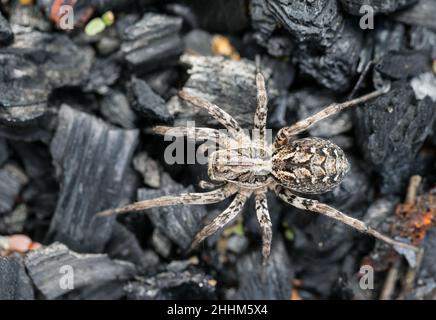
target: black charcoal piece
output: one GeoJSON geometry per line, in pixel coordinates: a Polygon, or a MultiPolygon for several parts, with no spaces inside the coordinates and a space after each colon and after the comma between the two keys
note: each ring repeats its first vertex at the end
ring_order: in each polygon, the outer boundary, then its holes
{"type": "Polygon", "coordinates": [[[268,7],[271,13],[276,19],[280,23],[287,29],[298,43],[308,42],[312,43],[318,47],[330,47],[337,33],[343,26],[343,19],[337,2],[328,0],[299,1],[285,0],[273,0],[268,2],[268,7]]]}
{"type": "Polygon", "coordinates": [[[239,286],[237,294],[237,299],[250,300],[260,299],[271,300],[287,300],[291,298],[292,285],[292,281],[294,277],[294,269],[287,253],[283,241],[279,236],[273,239],[271,255],[266,268],[262,268],[262,259],[260,249],[246,254],[239,259],[237,263],[239,286]]]}
{"type": "Polygon", "coordinates": [[[270,38],[275,29],[277,24],[268,7],[268,2],[261,0],[251,0],[250,3],[250,8],[251,24],[254,30],[256,30],[255,37],[259,44],[265,45],[270,38]]]}
{"type": "Polygon", "coordinates": [[[352,80],[356,72],[362,47],[362,35],[361,30],[353,26],[349,21],[345,21],[340,29],[335,32],[336,37],[330,40],[330,45],[320,52],[318,48],[312,42],[308,43],[302,43],[298,45],[296,52],[301,70],[305,74],[310,76],[323,86],[337,92],[343,92],[349,89],[352,85],[352,80]]]}
{"type": "Polygon", "coordinates": [[[106,94],[110,89],[108,88],[117,81],[120,76],[121,68],[113,59],[109,58],[102,59],[96,59],[92,66],[90,71],[88,83],[84,87],[84,91],[91,91],[96,92],[100,94],[106,94]]]}
{"type": "Polygon", "coordinates": [[[421,50],[425,51],[426,50],[430,51],[431,58],[436,60],[436,31],[425,27],[417,26],[412,26],[410,29],[410,46],[415,50],[421,50]]]}
{"type": "Polygon", "coordinates": [[[122,261],[109,259],[107,255],[103,254],[79,254],[68,249],[65,245],[56,242],[49,246],[28,253],[25,258],[25,265],[28,273],[38,290],[48,299],[55,299],[71,291],[94,285],[101,285],[116,280],[126,280],[131,278],[135,272],[135,268],[133,264],[122,261]]]}
{"type": "Polygon", "coordinates": [[[206,56],[213,55],[212,48],[211,46],[213,37],[210,33],[200,29],[194,29],[187,33],[184,37],[185,48],[190,51],[192,51],[197,54],[206,56]]]}
{"type": "Polygon", "coordinates": [[[74,250],[85,252],[101,252],[110,238],[115,220],[115,217],[97,217],[96,213],[105,209],[116,207],[129,201],[134,184],[129,179],[129,168],[137,142],[138,136],[137,131],[129,130],[113,129],[102,121],[64,105],[59,112],[59,120],[57,130],[51,144],[50,149],[61,183],[61,189],[57,206],[50,228],[50,237],[66,244],[74,250]]]}
{"type": "Polygon", "coordinates": [[[183,43],[179,34],[182,26],[182,18],[152,13],[146,13],[139,21],[123,29],[121,36],[122,39],[121,50],[128,65],[134,73],[146,70],[155,69],[161,66],[168,66],[168,64],[177,62],[177,57],[183,52],[183,43]]]}
{"type": "Polygon", "coordinates": [[[132,282],[125,286],[125,291],[128,299],[133,300],[172,300],[176,299],[187,300],[208,299],[212,299],[216,298],[215,290],[215,286],[211,284],[213,279],[209,276],[205,275],[202,271],[196,271],[186,270],[188,271],[178,272],[171,271],[160,273],[153,277],[147,278],[142,281],[138,281],[132,282]]]}
{"type": "Polygon", "coordinates": [[[20,168],[13,164],[7,164],[0,169],[0,215],[12,211],[17,199],[16,199],[22,188],[28,182],[28,178],[25,174],[20,168]]]}
{"type": "Polygon", "coordinates": [[[436,30],[436,22],[434,18],[436,10],[436,2],[432,0],[420,0],[417,4],[406,10],[396,13],[393,17],[397,20],[407,24],[414,25],[419,25],[431,28],[431,29],[436,30]]]}
{"type": "Polygon", "coordinates": [[[87,47],[77,47],[68,36],[55,33],[51,34],[36,32],[30,32],[16,35],[13,45],[0,52],[0,64],[4,66],[0,70],[0,109],[0,133],[17,138],[28,140],[36,140],[44,138],[48,140],[44,132],[48,130],[48,119],[51,115],[47,106],[47,101],[52,89],[68,86],[79,86],[87,79],[93,59],[93,51],[87,47]]]}
{"type": "Polygon", "coordinates": [[[296,47],[296,55],[303,73],[309,75],[325,87],[340,92],[347,90],[350,85],[351,80],[355,74],[362,45],[362,32],[350,22],[344,19],[336,1],[323,0],[305,1],[279,0],[273,0],[263,4],[258,4],[252,12],[254,16],[254,28],[260,28],[257,34],[261,45],[265,45],[271,31],[270,15],[274,17],[278,25],[282,25],[291,35],[296,47]]]}
{"type": "Polygon", "coordinates": [[[11,2],[11,7],[9,17],[9,21],[14,32],[17,33],[23,33],[28,32],[32,30],[47,31],[51,30],[51,22],[43,16],[43,14],[39,7],[35,5],[22,5],[19,0],[15,0],[11,2]]]}
{"type": "Polygon", "coordinates": [[[170,240],[158,229],[154,229],[152,235],[151,242],[156,252],[163,257],[168,258],[171,252],[172,246],[172,244],[170,240]]]}
{"type": "Polygon", "coordinates": [[[105,118],[110,122],[114,124],[118,125],[126,129],[134,129],[138,117],[132,109],[126,96],[122,92],[115,90],[111,90],[102,98],[100,105],[100,111],[105,118]]]}
{"type": "MultiPolygon", "coordinates": [[[[183,89],[193,95],[207,100],[217,105],[232,115],[239,123],[244,128],[248,129],[252,127],[253,117],[256,106],[255,67],[253,62],[243,59],[239,61],[229,60],[222,57],[207,57],[203,56],[183,55],[181,61],[192,67],[187,71],[190,76],[183,89]]],[[[177,125],[186,125],[186,121],[195,121],[200,126],[218,126],[217,122],[206,112],[181,100],[180,98],[175,97],[167,103],[169,111],[175,116],[177,125]]],[[[276,84],[272,81],[268,81],[267,86],[271,100],[277,95],[276,84]]],[[[263,73],[268,80],[270,76],[271,69],[264,69],[263,73]]]]}
{"type": "Polygon", "coordinates": [[[150,267],[153,263],[153,261],[149,262],[133,233],[120,223],[116,223],[113,230],[112,235],[105,250],[109,255],[113,259],[123,260],[131,262],[135,264],[140,270],[144,270],[150,267]]]}
{"type": "MultiPolygon", "coordinates": [[[[161,231],[165,235],[184,250],[189,248],[193,240],[195,235],[203,227],[203,220],[207,212],[203,205],[194,205],[190,206],[179,205],[175,206],[171,206],[151,209],[147,210],[148,215],[154,226],[161,231]]],[[[163,173],[161,180],[161,189],[157,190],[149,189],[138,189],[138,200],[143,200],[150,199],[166,195],[176,195],[181,193],[192,192],[194,191],[192,186],[186,188],[172,180],[167,173],[163,173]]]]}
{"type": "Polygon", "coordinates": [[[432,72],[427,72],[420,75],[411,79],[410,84],[414,91],[415,95],[418,100],[422,100],[427,96],[434,102],[436,102],[436,75],[432,72]]]}
{"type": "Polygon", "coordinates": [[[34,292],[31,281],[25,270],[23,261],[21,257],[17,255],[17,256],[4,257],[0,256],[0,300],[34,300],[34,292]]]}
{"type": "Polygon", "coordinates": [[[146,152],[141,152],[134,157],[133,162],[134,167],[136,171],[137,171],[142,175],[144,184],[150,187],[155,188],[160,188],[161,184],[161,169],[159,163],[155,160],[150,157],[146,152]]]}
{"type": "Polygon", "coordinates": [[[431,71],[431,60],[428,52],[420,51],[405,50],[401,51],[390,52],[383,56],[379,62],[375,65],[375,69],[383,75],[395,80],[402,79],[407,79],[423,73],[431,71]]]}
{"type": "MultiPolygon", "coordinates": [[[[24,204],[20,204],[10,213],[0,217],[0,234],[14,234],[23,233],[26,222],[28,215],[28,207],[24,204]]],[[[29,224],[26,225],[29,226],[29,224]]]]}
{"type": "Polygon", "coordinates": [[[365,10],[365,5],[371,7],[375,15],[376,14],[388,14],[394,12],[412,5],[418,2],[420,0],[340,0],[340,2],[345,11],[353,15],[361,15],[366,14],[369,12],[364,10],[360,11],[362,6],[365,10]]]}
{"type": "Polygon", "coordinates": [[[102,284],[92,285],[76,290],[61,297],[66,300],[117,300],[121,299],[125,297],[124,287],[128,281],[113,280],[115,281],[106,282],[102,284]]]}
{"type": "Polygon", "coordinates": [[[244,0],[234,0],[230,1],[224,0],[192,0],[190,3],[197,18],[199,25],[204,29],[216,32],[237,32],[247,28],[249,21],[248,17],[247,2],[244,0]]]}
{"type": "Polygon", "coordinates": [[[0,45],[6,45],[10,43],[13,39],[14,34],[13,33],[10,26],[8,21],[6,19],[0,11],[0,45]]]}
{"type": "Polygon", "coordinates": [[[53,169],[47,146],[41,143],[29,143],[17,141],[12,144],[11,147],[19,157],[24,166],[25,171],[29,178],[36,179],[46,177],[50,175],[53,169]]]}
{"type": "Polygon", "coordinates": [[[8,147],[6,143],[6,140],[2,138],[0,138],[0,166],[8,159],[9,155],[9,151],[8,147]]]}
{"type": "Polygon", "coordinates": [[[414,167],[417,154],[430,131],[435,113],[435,104],[428,96],[422,100],[416,100],[412,87],[406,82],[400,81],[394,84],[390,92],[371,101],[360,107],[355,109],[357,119],[355,126],[358,138],[358,144],[366,160],[381,177],[381,192],[385,194],[392,194],[404,192],[409,177],[414,167]]]}
{"type": "Polygon", "coordinates": [[[131,106],[142,116],[152,122],[168,124],[172,122],[172,117],[168,110],[162,97],[155,93],[145,81],[139,78],[133,77],[129,83],[127,89],[128,98],[131,106]]]}

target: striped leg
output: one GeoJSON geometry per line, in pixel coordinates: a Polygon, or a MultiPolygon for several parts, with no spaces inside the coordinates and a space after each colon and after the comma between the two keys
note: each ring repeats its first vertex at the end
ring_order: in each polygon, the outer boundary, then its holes
{"type": "Polygon", "coordinates": [[[241,212],[246,201],[249,195],[245,193],[238,193],[228,208],[217,216],[212,222],[204,227],[195,237],[192,247],[196,246],[205,239],[223,227],[231,221],[241,212]]]}
{"type": "Polygon", "coordinates": [[[201,193],[188,193],[175,196],[164,196],[159,198],[141,201],[116,209],[109,209],[98,213],[99,216],[108,216],[116,214],[120,214],[130,212],[141,211],[147,209],[159,207],[183,204],[207,204],[216,203],[222,201],[236,192],[237,190],[235,186],[229,184],[217,189],[209,192],[201,193]]]}
{"type": "Polygon", "coordinates": [[[272,237],[272,225],[269,214],[268,210],[266,194],[266,190],[262,190],[261,192],[257,192],[255,196],[255,204],[257,219],[261,228],[262,238],[262,248],[263,264],[265,265],[267,261],[270,254],[272,237]]]}
{"type": "Polygon", "coordinates": [[[333,103],[317,113],[305,119],[298,122],[291,126],[280,129],[275,139],[274,146],[276,149],[288,143],[290,137],[306,130],[314,124],[319,121],[338,113],[346,108],[362,103],[386,93],[386,90],[378,90],[373,92],[355,99],[351,100],[341,103],[333,103]]]}
{"type": "Polygon", "coordinates": [[[268,101],[267,96],[267,92],[265,86],[265,80],[260,70],[260,60],[259,56],[256,56],[256,69],[257,67],[256,76],[257,98],[257,106],[254,119],[254,125],[256,137],[255,135],[254,139],[255,143],[259,144],[260,146],[264,146],[265,142],[265,136],[267,116],[268,109],[267,106],[268,101]]]}
{"type": "Polygon", "coordinates": [[[359,231],[373,236],[389,244],[400,247],[410,250],[417,251],[419,250],[415,246],[400,242],[392,239],[387,236],[380,233],[361,221],[351,217],[327,205],[312,199],[303,198],[292,193],[292,191],[277,184],[274,188],[275,193],[284,201],[299,209],[306,210],[322,214],[346,224],[359,231]]]}

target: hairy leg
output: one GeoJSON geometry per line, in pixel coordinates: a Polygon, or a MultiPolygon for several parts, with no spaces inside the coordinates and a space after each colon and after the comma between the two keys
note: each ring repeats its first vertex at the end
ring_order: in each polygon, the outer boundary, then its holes
{"type": "Polygon", "coordinates": [[[220,134],[219,130],[214,129],[210,128],[200,128],[176,127],[161,126],[157,126],[152,128],[152,132],[156,134],[163,135],[170,135],[176,137],[186,137],[193,140],[210,140],[218,142],[220,138],[220,134]]]}
{"type": "Polygon", "coordinates": [[[106,216],[130,212],[141,211],[146,209],[182,204],[207,204],[216,203],[222,201],[236,192],[237,190],[235,186],[229,184],[217,189],[209,192],[201,193],[187,193],[176,196],[164,196],[159,198],[141,201],[119,208],[106,210],[98,213],[99,216],[106,216]]]}
{"type": "Polygon", "coordinates": [[[227,209],[214,218],[212,222],[204,227],[201,231],[197,233],[193,242],[192,247],[196,246],[206,238],[213,234],[231,221],[241,212],[246,201],[250,194],[244,193],[238,193],[232,202],[227,209]]]}
{"type": "Polygon", "coordinates": [[[204,109],[215,119],[225,127],[226,127],[229,132],[233,137],[237,138],[243,133],[242,129],[238,123],[233,117],[216,105],[208,101],[191,95],[185,91],[180,91],[179,96],[184,100],[200,108],[204,109]]]}
{"type": "Polygon", "coordinates": [[[389,244],[396,246],[405,248],[416,252],[419,249],[414,246],[394,240],[387,236],[380,233],[361,221],[346,215],[339,211],[327,205],[314,200],[301,197],[292,193],[292,191],[282,186],[275,185],[274,190],[278,197],[297,208],[316,212],[342,222],[363,233],[366,233],[375,237],[389,244]]]}
{"type": "Polygon", "coordinates": [[[265,80],[260,70],[260,60],[259,56],[256,56],[256,69],[257,67],[256,76],[257,98],[257,106],[254,119],[254,124],[255,132],[257,135],[253,140],[261,146],[264,146],[265,141],[265,137],[267,114],[268,110],[267,107],[268,100],[267,99],[267,92],[265,86],[265,80]]]}
{"type": "Polygon", "coordinates": [[[275,149],[287,144],[290,137],[304,131],[319,121],[338,113],[346,108],[362,103],[386,93],[386,90],[378,90],[373,92],[355,99],[351,100],[341,103],[333,103],[317,113],[298,122],[291,126],[280,129],[275,139],[274,145],[275,149]]]}
{"type": "Polygon", "coordinates": [[[262,248],[263,264],[267,264],[266,263],[270,254],[272,237],[272,224],[271,222],[267,204],[266,190],[259,191],[261,192],[256,192],[255,197],[255,204],[257,219],[259,223],[261,229],[262,237],[262,248]]]}

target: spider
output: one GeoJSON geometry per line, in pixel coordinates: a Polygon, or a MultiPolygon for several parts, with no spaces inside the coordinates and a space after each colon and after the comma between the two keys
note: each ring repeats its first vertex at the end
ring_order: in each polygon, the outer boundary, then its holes
{"type": "Polygon", "coordinates": [[[267,262],[270,252],[272,237],[272,225],[267,203],[266,193],[271,190],[282,200],[297,208],[318,213],[340,221],[351,227],[380,239],[389,244],[416,251],[417,247],[391,239],[359,220],[351,217],[319,201],[303,197],[298,194],[320,194],[331,190],[340,184],[349,169],[349,164],[342,149],[327,139],[315,137],[295,139],[296,135],[304,131],[319,121],[338,113],[344,109],[372,99],[385,93],[387,90],[378,90],[355,99],[340,103],[334,103],[317,113],[288,127],[281,128],[277,134],[273,144],[268,144],[266,140],[267,96],[264,78],[260,70],[258,58],[256,61],[256,69],[257,105],[254,117],[254,129],[251,139],[234,118],[215,104],[191,95],[186,91],[179,91],[179,97],[195,106],[205,110],[228,130],[228,135],[223,138],[219,130],[208,128],[193,128],[157,126],[152,130],[157,134],[163,135],[169,132],[174,135],[186,137],[195,140],[208,139],[216,142],[220,147],[208,156],[208,175],[212,182],[201,181],[200,186],[204,189],[217,189],[206,192],[181,194],[177,196],[167,196],[138,202],[119,208],[99,212],[103,216],[138,211],[158,207],[183,204],[198,205],[217,203],[234,196],[233,202],[200,231],[196,235],[193,242],[194,247],[233,220],[242,210],[249,197],[254,195],[257,219],[261,229],[263,263],[267,262]]]}

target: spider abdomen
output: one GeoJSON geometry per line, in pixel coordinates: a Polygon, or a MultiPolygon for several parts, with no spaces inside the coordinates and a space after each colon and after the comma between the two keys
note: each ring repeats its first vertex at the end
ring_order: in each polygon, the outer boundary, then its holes
{"type": "Polygon", "coordinates": [[[325,139],[317,138],[305,138],[296,140],[276,150],[273,155],[272,162],[272,172],[275,178],[283,185],[293,190],[304,193],[321,193],[329,191],[338,185],[343,179],[349,168],[349,164],[342,149],[330,141],[325,139]]]}

